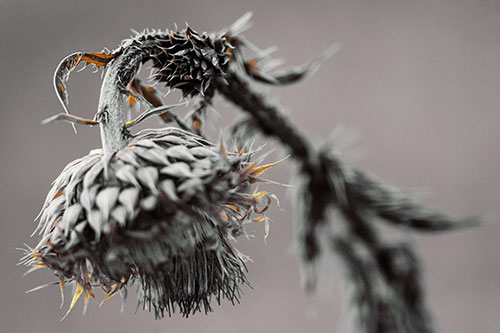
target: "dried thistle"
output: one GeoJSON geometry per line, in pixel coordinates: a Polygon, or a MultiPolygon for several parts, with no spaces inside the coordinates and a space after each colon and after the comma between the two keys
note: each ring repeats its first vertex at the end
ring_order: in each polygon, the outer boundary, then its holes
{"type": "MultiPolygon", "coordinates": [[[[112,55],[97,53],[76,53],[62,61],[55,74],[55,86],[66,113],[54,116],[45,122],[60,120],[93,126],[100,125],[103,148],[92,150],[88,155],[69,163],[53,184],[41,212],[37,230],[43,237],[36,247],[29,250],[23,261],[34,268],[49,267],[58,277],[62,293],[65,284],[70,283],[76,287],[67,315],[80,297],[85,293],[85,309],[96,288],[101,288],[107,295],[104,301],[119,291],[125,299],[127,288],[136,283],[139,285],[139,305],[150,311],[154,310],[156,319],[178,310],[184,317],[199,311],[211,311],[211,300],[225,298],[234,303],[239,301],[241,284],[248,284],[245,263],[247,258],[231,245],[230,240],[246,233],[242,225],[247,221],[264,222],[267,228],[269,220],[264,214],[274,196],[265,192],[248,192],[254,182],[267,182],[257,177],[277,163],[259,166],[253,160],[256,151],[235,146],[234,152],[228,152],[222,143],[217,147],[204,138],[190,131],[179,119],[169,112],[174,106],[166,106],[154,99],[155,94],[133,77],[144,58],[135,43],[143,43],[142,38],[126,42],[112,55]],[[103,83],[98,111],[93,121],[70,115],[67,109],[67,92],[63,83],[69,73],[82,61],[108,68],[103,83]],[[122,107],[124,98],[131,96],[154,106],[133,120],[125,123],[122,107]],[[160,115],[174,127],[144,130],[133,136],[128,130],[152,115],[160,115]]],[[[179,77],[174,75],[164,80],[173,87],[177,86],[179,77]]],[[[173,35],[174,45],[167,50],[186,44],[173,35]]],[[[194,63],[180,64],[182,77],[186,80],[184,70],[194,63]]],[[[199,93],[197,82],[186,91],[199,93]]],[[[185,35],[194,38],[195,34],[186,29],[185,35]]],[[[170,62],[175,63],[178,55],[177,50],[170,62]]],[[[202,63],[200,71],[206,73],[207,69],[202,63]]]]}
{"type": "Polygon", "coordinates": [[[153,308],[158,318],[177,310],[184,316],[203,310],[211,311],[210,298],[226,298],[233,302],[239,299],[239,284],[248,283],[245,274],[246,257],[233,248],[229,240],[244,234],[243,223],[254,218],[258,221],[266,219],[262,214],[272,197],[264,192],[249,194],[244,191],[248,186],[258,180],[257,176],[271,165],[257,167],[251,160],[253,152],[229,153],[198,136],[175,128],[170,127],[156,130],[145,130],[135,135],[128,145],[108,158],[101,149],[93,150],[87,155],[70,163],[54,182],[41,212],[38,230],[43,239],[27,256],[26,263],[37,267],[45,266],[56,272],[62,284],[76,282],[78,287],[74,301],[85,291],[85,307],[95,287],[101,287],[110,296],[136,282],[140,285],[140,301],[149,311],[153,308]]]}
{"type": "MultiPolygon", "coordinates": [[[[127,286],[137,282],[141,291],[139,304],[154,310],[157,318],[178,309],[184,316],[202,309],[210,310],[210,297],[239,300],[239,284],[246,283],[244,257],[230,245],[229,238],[245,233],[242,225],[253,213],[262,214],[273,196],[263,192],[247,194],[248,185],[259,180],[255,177],[275,164],[257,167],[251,160],[253,153],[237,150],[229,154],[224,147],[217,148],[202,137],[205,114],[217,92],[249,115],[238,123],[234,132],[240,140],[257,131],[276,140],[289,152],[299,167],[300,182],[297,192],[296,237],[301,263],[309,273],[306,277],[306,290],[314,291],[318,258],[326,253],[335,253],[341,258],[353,287],[351,298],[358,332],[432,332],[432,324],[425,306],[419,263],[410,243],[387,245],[376,228],[378,220],[410,230],[432,232],[453,230],[477,224],[474,218],[458,219],[416,203],[405,194],[346,166],[327,145],[317,147],[264,96],[253,90],[250,81],[279,86],[296,82],[315,72],[321,63],[339,49],[335,44],[318,57],[303,66],[272,72],[276,62],[269,58],[270,50],[260,50],[239,34],[249,26],[250,14],[246,14],[231,26],[213,34],[199,34],[189,27],[178,31],[145,31],[124,41],[114,52],[75,53],[65,58],[58,67],[54,80],[56,91],[66,113],[57,115],[47,121],[59,120],[99,127],[104,148],[70,164],[55,182],[42,211],[39,229],[44,236],[37,247],[28,251],[24,262],[34,268],[49,266],[64,282],[73,282],[76,287],[70,310],[84,291],[86,300],[93,295],[93,288],[100,287],[111,296],[120,291],[126,295],[127,286]],[[81,63],[107,69],[97,113],[92,120],[69,115],[65,82],[72,71],[81,63]],[[135,76],[140,66],[152,61],[154,83],[161,82],[169,89],[179,89],[185,98],[196,101],[189,115],[191,126],[169,111],[174,106],[164,106],[155,88],[143,84],[135,76]],[[128,129],[154,115],[158,115],[170,126],[179,127],[144,131],[133,137],[128,129]],[[125,122],[121,108],[126,98],[131,106],[138,100],[149,108],[133,121],[125,122]],[[337,209],[345,221],[345,230],[336,236],[327,228],[329,211],[337,209]],[[245,60],[242,49],[248,47],[255,56],[245,60]]],[[[267,221],[265,216],[259,215],[253,221],[267,221]]]]}

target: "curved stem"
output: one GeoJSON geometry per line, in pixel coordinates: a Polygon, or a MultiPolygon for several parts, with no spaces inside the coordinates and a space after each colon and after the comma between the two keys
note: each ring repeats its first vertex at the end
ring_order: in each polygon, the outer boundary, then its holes
{"type": "Polygon", "coordinates": [[[116,82],[117,78],[115,73],[117,67],[113,66],[107,70],[101,89],[101,92],[98,110],[96,117],[99,121],[101,138],[104,151],[107,156],[122,149],[129,143],[129,136],[125,126],[125,119],[122,110],[122,106],[124,101],[124,97],[116,82]]]}
{"type": "Polygon", "coordinates": [[[136,50],[130,50],[120,55],[109,65],[101,87],[100,98],[96,117],[99,122],[102,143],[105,155],[110,155],[124,148],[128,145],[131,136],[126,127],[124,114],[122,109],[124,104],[126,86],[137,70],[139,64],[142,59],[142,54],[136,50]]]}
{"type": "Polygon", "coordinates": [[[219,81],[217,87],[218,91],[227,99],[243,110],[251,114],[256,124],[264,134],[275,138],[280,141],[283,146],[290,150],[292,157],[298,160],[301,164],[302,169],[312,174],[316,171],[314,163],[316,160],[314,155],[316,151],[307,138],[289,119],[281,114],[276,106],[267,102],[263,96],[251,90],[247,82],[238,77],[235,73],[229,73],[224,77],[226,81],[219,81]]]}

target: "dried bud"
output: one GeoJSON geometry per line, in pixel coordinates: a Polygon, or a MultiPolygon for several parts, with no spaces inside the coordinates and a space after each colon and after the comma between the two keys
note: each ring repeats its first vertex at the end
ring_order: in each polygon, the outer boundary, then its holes
{"type": "Polygon", "coordinates": [[[230,50],[235,47],[229,43],[229,39],[221,35],[217,36],[204,33],[200,35],[188,26],[184,29],[179,31],[145,31],[123,42],[120,48],[114,51],[114,55],[121,54],[125,49],[135,48],[147,51],[147,59],[151,59],[156,70],[154,77],[155,81],[164,82],[170,89],[179,88],[185,96],[193,97],[205,93],[215,78],[224,76],[229,65],[230,57],[230,50]]]}

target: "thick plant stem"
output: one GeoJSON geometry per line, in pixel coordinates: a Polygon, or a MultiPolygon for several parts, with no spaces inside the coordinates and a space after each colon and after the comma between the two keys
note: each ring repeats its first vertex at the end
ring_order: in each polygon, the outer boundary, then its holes
{"type": "Polygon", "coordinates": [[[122,149],[129,143],[129,136],[125,126],[125,119],[122,111],[122,107],[124,100],[124,96],[119,88],[117,72],[118,68],[118,62],[110,66],[107,71],[102,85],[97,115],[96,116],[99,121],[101,138],[104,151],[107,156],[122,149]]]}
{"type": "Polygon", "coordinates": [[[101,87],[100,98],[96,117],[99,122],[102,143],[105,154],[110,155],[126,147],[130,140],[130,134],[126,127],[124,114],[122,110],[127,91],[126,87],[136,71],[143,57],[143,53],[136,49],[131,49],[119,56],[111,63],[107,67],[107,71],[101,87]]]}
{"type": "Polygon", "coordinates": [[[378,218],[391,224],[421,231],[435,232],[475,225],[475,219],[458,219],[427,208],[414,202],[402,193],[372,179],[361,172],[347,167],[331,151],[330,146],[324,145],[317,149],[301,131],[292,122],[282,115],[278,107],[267,102],[263,96],[252,90],[246,82],[234,73],[230,73],[216,86],[221,94],[251,116],[251,123],[265,135],[276,139],[291,152],[292,157],[299,163],[303,181],[297,189],[299,194],[297,215],[296,231],[302,263],[307,274],[305,282],[306,289],[310,291],[315,289],[317,260],[325,249],[321,242],[329,232],[326,228],[329,210],[336,208],[342,215],[346,224],[345,232],[340,236],[330,234],[334,250],[343,259],[349,278],[355,286],[351,299],[357,316],[357,331],[366,333],[407,332],[433,332],[431,317],[426,308],[424,290],[421,284],[420,265],[413,247],[409,243],[393,244],[385,242],[372,222],[378,218]]]}
{"type": "Polygon", "coordinates": [[[217,87],[218,91],[227,99],[232,102],[240,108],[252,115],[258,127],[264,134],[275,138],[292,153],[292,157],[298,160],[301,164],[302,169],[312,174],[315,167],[313,164],[315,160],[313,154],[315,151],[307,139],[296,127],[290,120],[282,115],[274,105],[268,103],[263,96],[253,92],[246,82],[233,73],[229,73],[225,78],[226,81],[220,81],[217,87]]]}

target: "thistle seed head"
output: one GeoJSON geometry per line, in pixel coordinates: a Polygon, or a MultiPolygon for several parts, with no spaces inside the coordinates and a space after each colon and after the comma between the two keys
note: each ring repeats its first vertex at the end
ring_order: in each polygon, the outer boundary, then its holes
{"type": "Polygon", "coordinates": [[[245,233],[243,223],[247,221],[267,221],[263,214],[272,196],[264,192],[249,194],[249,185],[258,180],[257,176],[273,165],[256,166],[251,160],[254,153],[236,149],[235,153],[228,153],[224,146],[217,147],[200,136],[176,128],[146,129],[138,133],[125,148],[106,158],[101,149],[93,150],[87,155],[68,164],[54,182],[41,211],[37,230],[43,238],[34,249],[30,249],[24,260],[27,265],[50,268],[60,278],[62,288],[66,282],[77,286],[70,310],[85,290],[85,305],[95,288],[101,288],[110,297],[119,291],[123,293],[136,282],[139,286],[139,305],[155,313],[157,319],[178,310],[184,317],[199,311],[211,311],[210,300],[225,298],[234,303],[239,301],[240,285],[247,283],[245,262],[247,258],[233,247],[229,240],[245,233]]]}

